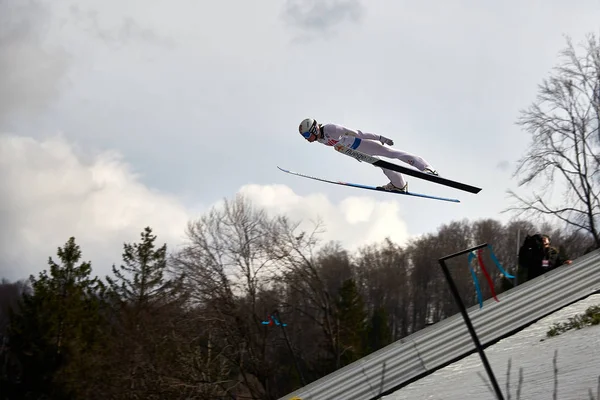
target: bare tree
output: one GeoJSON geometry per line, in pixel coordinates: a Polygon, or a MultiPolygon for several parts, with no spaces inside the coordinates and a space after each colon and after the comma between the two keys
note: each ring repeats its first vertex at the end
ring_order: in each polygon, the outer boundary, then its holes
{"type": "Polygon", "coordinates": [[[409,265],[409,278],[411,289],[411,302],[410,306],[411,316],[411,320],[410,333],[423,329],[428,323],[433,322],[433,315],[435,311],[435,304],[439,297],[435,290],[444,282],[439,279],[443,277],[436,261],[442,255],[439,251],[439,243],[437,235],[431,233],[416,239],[411,239],[406,247],[407,252],[410,254],[409,265]]]}
{"type": "MultiPolygon", "coordinates": [[[[22,297],[23,293],[31,294],[31,288],[29,282],[25,280],[22,280],[11,282],[3,277],[0,281],[0,335],[4,335],[5,329],[9,322],[11,310],[16,311],[19,305],[19,301],[22,297]]],[[[1,339],[0,341],[0,347],[1,345],[1,339]]]]}
{"type": "MultiPolygon", "coordinates": [[[[284,305],[300,314],[308,326],[318,327],[320,334],[314,337],[312,351],[308,354],[301,355],[301,357],[320,357],[321,349],[324,349],[326,365],[330,359],[335,360],[333,369],[340,368],[340,358],[343,350],[339,345],[338,328],[335,305],[335,292],[339,287],[331,273],[336,271],[343,276],[349,276],[349,268],[347,255],[342,251],[335,244],[318,249],[320,242],[317,236],[323,231],[321,222],[317,221],[312,232],[295,233],[296,225],[290,225],[289,221],[281,219],[281,226],[286,228],[280,230],[272,239],[274,255],[280,259],[280,264],[284,272],[282,279],[289,291],[284,305]],[[329,272],[323,267],[329,266],[329,272]]],[[[331,372],[329,366],[319,370],[319,374],[331,372]]]]}
{"type": "Polygon", "coordinates": [[[187,231],[188,242],[173,255],[171,267],[175,274],[184,277],[183,284],[199,311],[198,326],[209,339],[204,344],[206,353],[219,354],[229,360],[231,368],[237,374],[228,376],[235,384],[254,398],[271,398],[275,397],[271,382],[278,366],[271,354],[277,344],[280,333],[279,328],[269,328],[261,323],[282,303],[275,291],[282,255],[273,250],[280,245],[282,238],[294,237],[294,228],[284,217],[270,217],[265,210],[255,208],[251,202],[242,196],[237,196],[233,201],[225,200],[222,208],[214,208],[198,220],[189,224],[187,231]]]}
{"type": "Polygon", "coordinates": [[[321,376],[342,367],[351,359],[350,354],[362,354],[363,348],[359,348],[354,340],[348,338],[355,334],[359,335],[359,317],[364,312],[360,290],[356,286],[356,273],[347,251],[343,249],[339,243],[330,242],[321,247],[318,234],[322,232],[322,224],[316,220],[313,231],[297,233],[296,226],[283,218],[279,221],[281,229],[274,231],[278,234],[271,239],[273,253],[279,260],[283,272],[281,279],[287,289],[284,307],[295,312],[294,322],[303,321],[302,326],[294,329],[294,334],[302,329],[302,336],[296,335],[292,338],[303,347],[299,358],[310,368],[309,372],[321,376]]]}
{"type": "Polygon", "coordinates": [[[359,249],[355,258],[357,279],[366,300],[366,305],[370,314],[375,313],[377,309],[383,308],[389,316],[390,332],[392,339],[397,340],[407,335],[409,331],[409,325],[410,283],[408,279],[409,256],[403,248],[386,238],[383,242],[377,245],[373,244],[365,246],[359,249]]]}
{"type": "Polygon", "coordinates": [[[593,238],[596,248],[600,248],[600,134],[599,130],[600,116],[600,46],[594,35],[590,35],[582,46],[583,54],[579,55],[569,38],[567,47],[561,52],[563,61],[554,69],[555,73],[540,85],[537,100],[527,109],[522,111],[518,122],[532,137],[532,142],[525,155],[520,160],[514,176],[522,175],[519,186],[532,184],[538,178],[545,178],[539,193],[535,192],[529,200],[509,191],[518,201],[518,205],[507,209],[556,218],[572,230],[588,233],[593,238]],[[553,190],[560,190],[564,195],[561,201],[553,190]]]}
{"type": "MultiPolygon", "coordinates": [[[[450,291],[437,260],[442,257],[466,249],[472,245],[472,228],[467,219],[458,221],[454,221],[440,226],[434,240],[434,246],[429,253],[432,260],[432,282],[431,313],[429,318],[429,322],[437,322],[459,311],[450,291]]],[[[473,297],[471,276],[467,267],[465,269],[468,255],[465,255],[447,260],[448,267],[461,296],[468,305],[473,297]]]]}
{"type": "Polygon", "coordinates": [[[10,351],[9,340],[9,325],[13,314],[20,312],[21,301],[23,298],[23,294],[32,295],[32,289],[29,281],[22,280],[11,282],[3,277],[0,281],[0,387],[8,381],[8,371],[16,368],[10,363],[17,361],[10,351]]]}

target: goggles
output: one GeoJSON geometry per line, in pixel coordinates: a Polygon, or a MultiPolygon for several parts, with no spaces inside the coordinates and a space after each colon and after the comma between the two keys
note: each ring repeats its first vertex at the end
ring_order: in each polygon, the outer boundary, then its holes
{"type": "Polygon", "coordinates": [[[317,125],[315,122],[309,129],[308,131],[302,132],[301,133],[302,136],[307,139],[313,134],[316,136],[317,136],[317,125]]]}

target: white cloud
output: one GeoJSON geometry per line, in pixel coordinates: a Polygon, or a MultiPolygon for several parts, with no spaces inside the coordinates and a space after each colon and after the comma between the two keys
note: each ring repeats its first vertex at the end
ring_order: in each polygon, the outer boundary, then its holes
{"type": "Polygon", "coordinates": [[[247,185],[241,188],[240,192],[245,195],[257,206],[266,208],[272,212],[281,213],[296,221],[304,221],[303,225],[306,229],[310,229],[310,223],[319,219],[323,222],[326,232],[322,239],[338,241],[351,251],[364,244],[378,242],[388,237],[397,243],[404,243],[409,237],[407,226],[401,215],[399,203],[394,201],[379,201],[367,196],[353,196],[345,198],[338,204],[332,203],[325,194],[317,193],[303,197],[295,193],[288,187],[284,185],[247,185]]]}
{"type": "Polygon", "coordinates": [[[63,245],[70,236],[75,236],[76,242],[82,247],[83,259],[92,261],[93,273],[103,276],[110,271],[111,264],[121,262],[122,242],[138,241],[141,230],[146,226],[151,226],[157,235],[159,243],[177,244],[181,239],[190,214],[177,198],[153,190],[140,183],[139,178],[117,154],[108,151],[90,159],[76,152],[76,148],[59,136],[39,140],[5,134],[0,137],[0,188],[4,194],[0,203],[0,214],[3,224],[1,232],[2,238],[0,246],[3,256],[0,267],[0,275],[14,279],[26,277],[46,267],[47,256],[52,256],[55,260],[56,248],[63,245]]]}
{"type": "MultiPolygon", "coordinates": [[[[92,261],[93,274],[103,277],[108,274],[113,263],[120,264],[123,242],[137,242],[142,229],[150,225],[158,237],[158,244],[166,243],[172,248],[182,243],[187,223],[200,216],[197,211],[208,207],[197,206],[194,211],[186,207],[180,198],[148,188],[117,152],[104,152],[91,157],[60,135],[40,139],[4,134],[0,137],[0,188],[4,195],[0,201],[0,219],[4,222],[0,231],[0,249],[4,258],[0,261],[0,276],[12,279],[25,278],[44,269],[49,255],[56,259],[56,249],[73,236],[82,249],[83,259],[92,261]]],[[[336,204],[332,203],[325,194],[319,193],[301,196],[285,185],[247,185],[238,190],[256,205],[273,213],[284,214],[296,221],[301,220],[306,228],[310,229],[310,222],[321,218],[327,230],[322,239],[339,241],[351,251],[360,245],[389,237],[400,244],[408,238],[407,229],[397,202],[376,200],[366,196],[347,197],[336,204]]]]}

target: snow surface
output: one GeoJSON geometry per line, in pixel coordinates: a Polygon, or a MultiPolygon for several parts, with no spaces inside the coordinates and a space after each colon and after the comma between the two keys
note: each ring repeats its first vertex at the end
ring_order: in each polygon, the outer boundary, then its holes
{"type": "MultiPolygon", "coordinates": [[[[485,353],[505,399],[538,400],[591,400],[590,392],[595,400],[600,400],[600,326],[596,325],[578,330],[570,330],[552,338],[546,337],[546,333],[554,323],[564,323],[571,317],[585,312],[588,307],[600,304],[600,294],[596,294],[562,309],[515,334],[485,349],[485,353]],[[553,398],[555,381],[553,359],[557,350],[557,397],[553,398]],[[524,369],[520,396],[517,395],[520,368],[524,369]],[[506,388],[509,360],[511,364],[509,380],[510,392],[506,388]]],[[[497,399],[478,352],[475,353],[395,392],[382,400],[451,399],[497,399]]]]}

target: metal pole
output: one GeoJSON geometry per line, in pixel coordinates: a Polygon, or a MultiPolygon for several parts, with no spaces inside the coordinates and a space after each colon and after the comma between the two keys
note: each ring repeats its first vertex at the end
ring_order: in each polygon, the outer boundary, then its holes
{"type": "Polygon", "coordinates": [[[515,286],[518,286],[519,284],[518,278],[519,270],[519,258],[520,238],[520,228],[518,228],[517,234],[516,253],[516,265],[515,282],[515,286]]]}
{"type": "Polygon", "coordinates": [[[487,242],[474,247],[446,256],[439,259],[440,261],[449,259],[461,255],[466,254],[474,250],[476,250],[488,246],[487,242]]]}
{"type": "Polygon", "coordinates": [[[459,308],[478,351],[481,359],[487,372],[497,396],[499,400],[505,400],[493,372],[485,354],[483,347],[480,342],[469,317],[466,309],[444,260],[462,254],[487,246],[487,244],[483,244],[467,250],[439,259],[440,264],[451,291],[459,308]]]}

